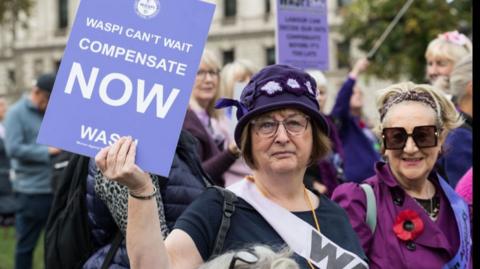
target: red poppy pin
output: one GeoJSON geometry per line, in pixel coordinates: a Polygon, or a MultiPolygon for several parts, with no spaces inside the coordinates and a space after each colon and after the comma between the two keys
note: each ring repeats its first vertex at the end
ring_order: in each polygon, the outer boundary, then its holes
{"type": "Polygon", "coordinates": [[[424,228],[424,224],[422,220],[416,211],[408,209],[402,211],[397,215],[393,229],[394,232],[398,238],[404,241],[414,240],[416,238],[422,233],[424,228]]]}

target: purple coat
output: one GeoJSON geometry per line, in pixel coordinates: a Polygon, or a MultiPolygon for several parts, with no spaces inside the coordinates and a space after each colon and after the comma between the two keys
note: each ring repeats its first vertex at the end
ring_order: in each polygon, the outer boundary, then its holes
{"type": "Polygon", "coordinates": [[[363,182],[372,185],[377,203],[377,226],[373,235],[365,221],[366,215],[366,197],[360,186],[355,183],[346,183],[337,187],[332,195],[332,199],[345,209],[350,218],[350,222],[360,238],[363,247],[370,261],[370,268],[395,268],[409,268],[422,269],[441,268],[455,255],[460,243],[457,225],[453,211],[445,194],[439,184],[439,178],[433,173],[428,177],[434,184],[440,196],[440,211],[436,221],[432,221],[422,207],[400,187],[391,172],[387,164],[379,162],[375,165],[376,175],[363,182]],[[411,209],[418,212],[424,224],[424,231],[409,244],[398,239],[393,231],[395,219],[399,212],[406,209],[411,209]]]}
{"type": "Polygon", "coordinates": [[[183,125],[183,129],[191,133],[199,142],[197,149],[203,168],[210,176],[216,185],[224,186],[225,183],[223,175],[237,159],[234,155],[230,153],[228,149],[221,151],[215,144],[212,137],[209,134],[193,111],[189,108],[186,113],[185,119],[183,125]]]}

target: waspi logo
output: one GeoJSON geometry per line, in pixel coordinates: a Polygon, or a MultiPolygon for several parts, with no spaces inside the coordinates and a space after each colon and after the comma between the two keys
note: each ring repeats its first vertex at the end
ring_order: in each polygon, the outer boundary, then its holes
{"type": "Polygon", "coordinates": [[[160,4],[159,0],[136,0],[134,6],[135,11],[139,16],[143,18],[148,19],[155,17],[158,13],[160,9],[160,4]]]}

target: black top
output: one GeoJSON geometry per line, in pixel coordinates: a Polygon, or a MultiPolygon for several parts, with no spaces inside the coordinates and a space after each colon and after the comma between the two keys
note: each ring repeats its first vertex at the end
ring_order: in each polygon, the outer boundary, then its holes
{"type": "MultiPolygon", "coordinates": [[[[180,217],[177,221],[175,227],[184,231],[191,236],[204,261],[209,259],[214,246],[216,237],[221,221],[223,209],[223,198],[219,192],[214,189],[207,189],[204,193],[193,202],[180,217]]],[[[232,218],[230,228],[226,236],[223,252],[230,250],[244,248],[257,244],[265,244],[270,246],[275,249],[279,249],[285,246],[285,242],[260,214],[250,205],[241,198],[239,198],[232,218]]],[[[361,247],[360,242],[350,223],[344,210],[335,203],[327,198],[323,194],[320,197],[320,206],[316,209],[316,213],[322,234],[343,248],[356,254],[361,258],[365,260],[367,259],[361,247]]],[[[298,217],[311,224],[315,227],[314,220],[311,211],[303,212],[292,212],[298,217]]],[[[301,257],[294,254],[294,258],[300,264],[301,268],[309,268],[305,260],[301,257]]],[[[296,227],[292,227],[293,233],[296,227]]]]}

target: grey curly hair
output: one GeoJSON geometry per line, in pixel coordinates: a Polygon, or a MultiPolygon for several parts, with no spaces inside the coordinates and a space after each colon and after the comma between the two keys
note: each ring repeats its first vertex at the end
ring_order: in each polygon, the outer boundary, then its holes
{"type": "MultiPolygon", "coordinates": [[[[272,250],[269,246],[263,245],[256,245],[250,248],[259,259],[255,264],[248,264],[238,261],[235,265],[234,269],[300,269],[300,268],[297,262],[291,258],[292,252],[289,248],[284,248],[280,251],[276,251],[272,250]]],[[[202,265],[199,269],[228,269],[229,266],[234,256],[238,251],[230,251],[216,257],[210,261],[202,265]]]]}

